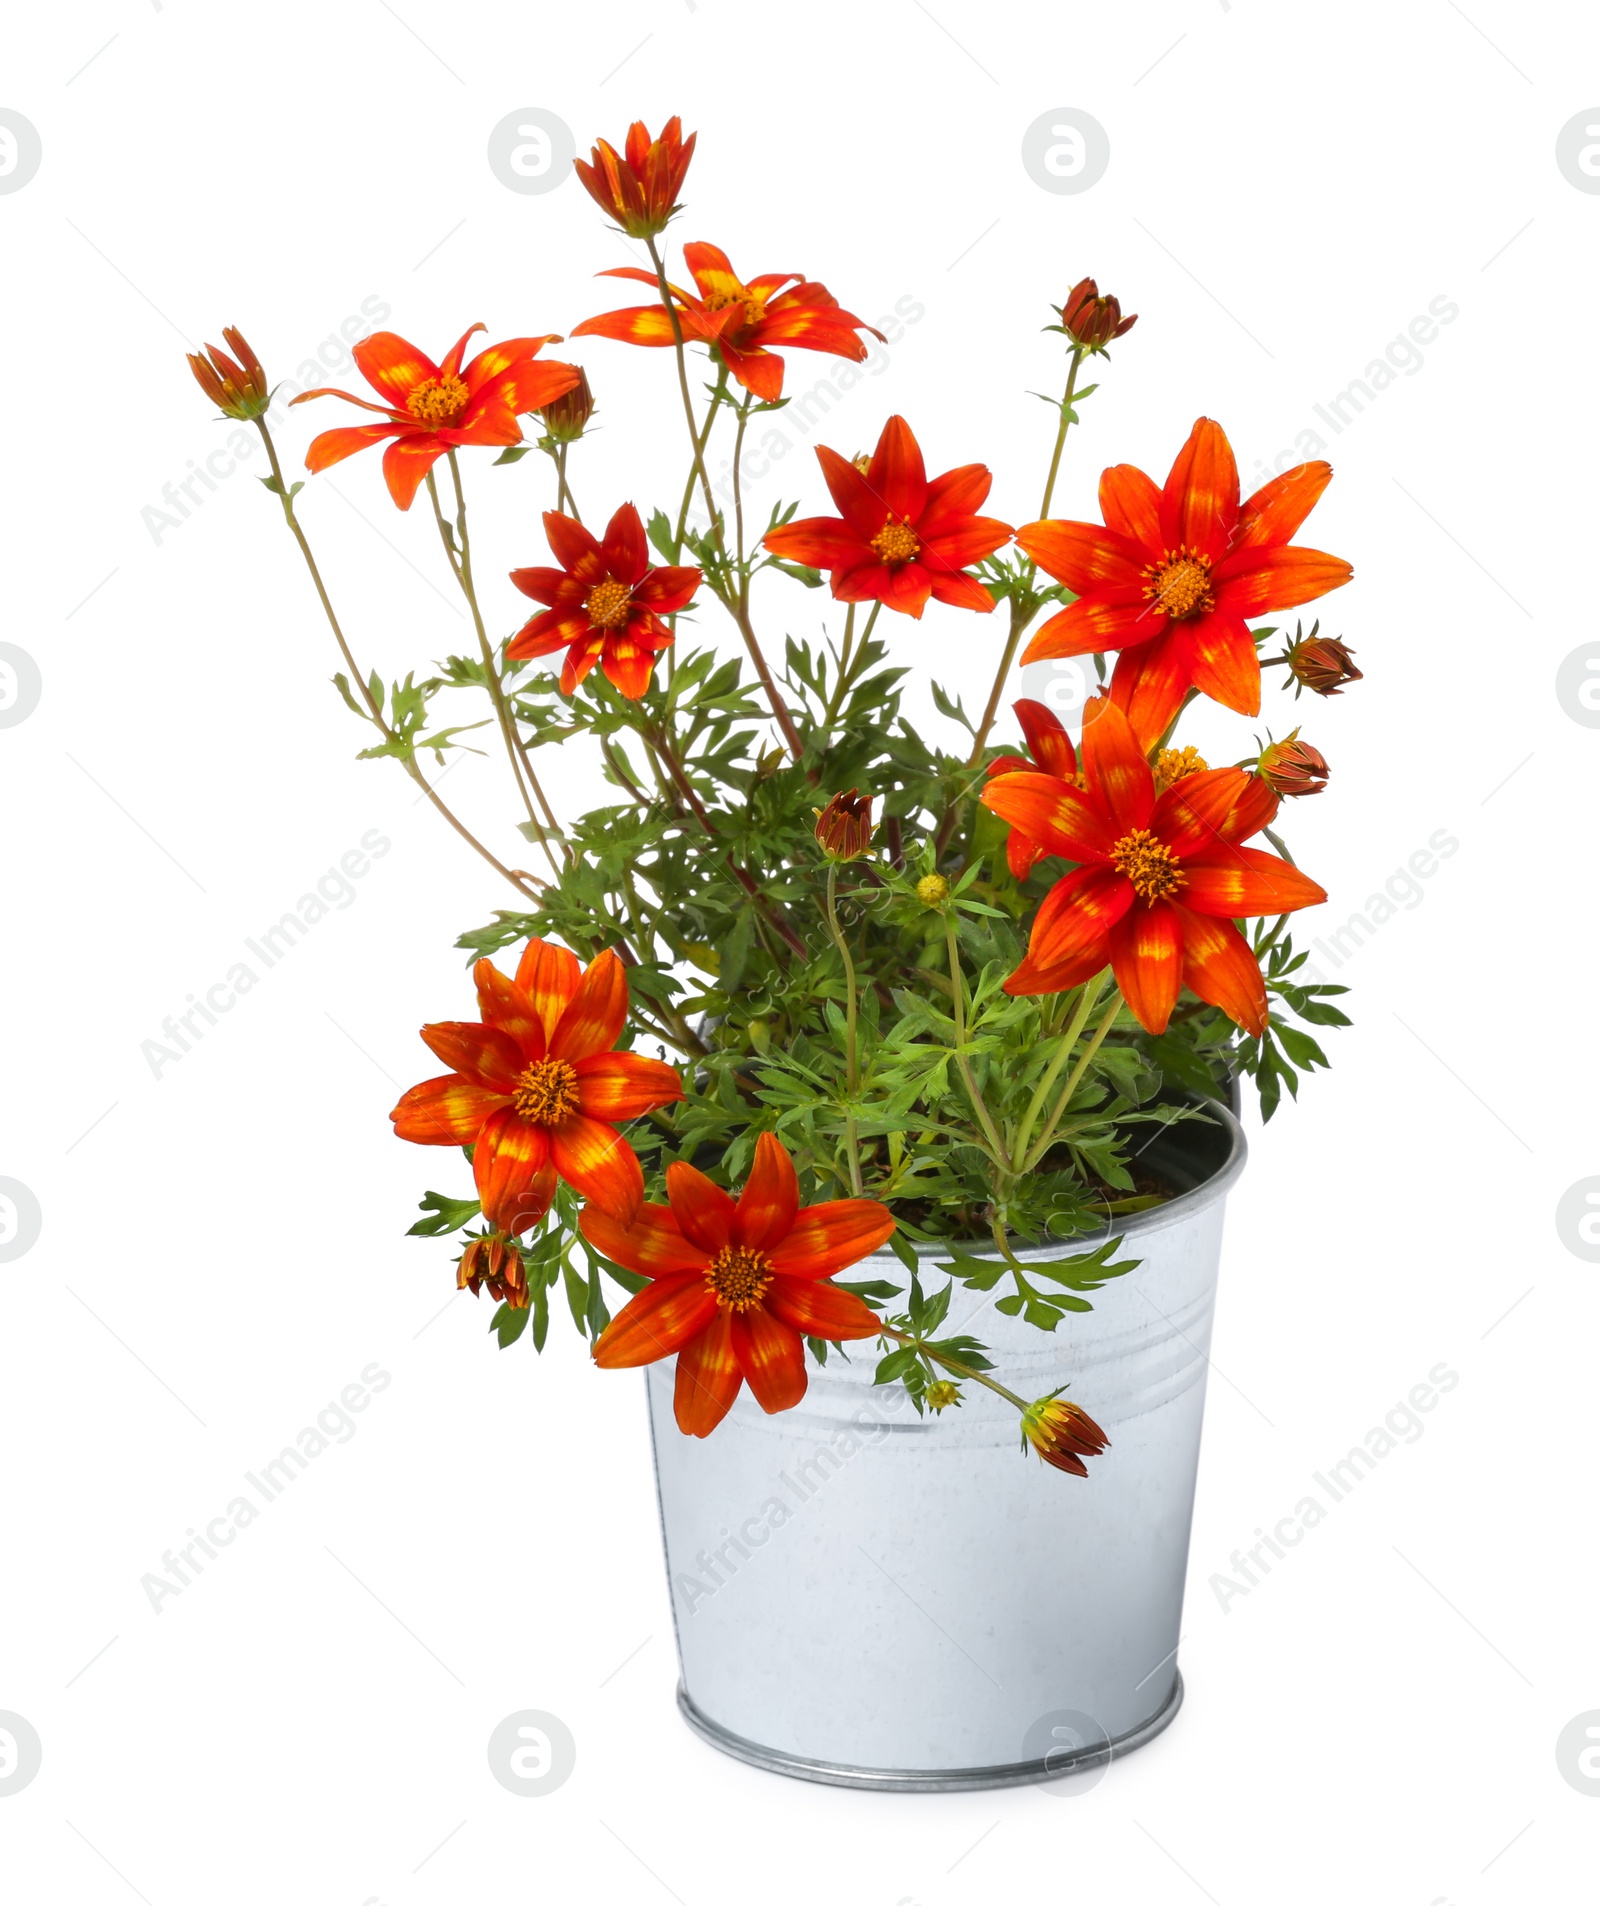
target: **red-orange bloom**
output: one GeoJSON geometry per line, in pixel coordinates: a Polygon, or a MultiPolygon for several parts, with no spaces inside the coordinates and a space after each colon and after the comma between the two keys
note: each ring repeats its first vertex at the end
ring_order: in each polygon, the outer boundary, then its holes
{"type": "MultiPolygon", "coordinates": [[[[1055,714],[1045,704],[1023,698],[1012,705],[1024,732],[1030,758],[1016,755],[1003,755],[990,763],[985,772],[990,779],[1001,774],[1039,770],[1080,786],[1075,750],[1069,735],[1055,714]]],[[[1007,861],[1014,878],[1025,879],[1035,864],[1053,850],[1014,827],[1007,840],[1007,861]]]]}
{"type": "Polygon", "coordinates": [[[675,1416],[682,1432],[704,1438],[722,1421],[746,1380],[768,1414],[793,1407],[807,1392],[804,1335],[838,1342],[875,1336],[880,1321],[861,1299],[828,1280],[882,1245],[895,1229],[895,1217],[882,1203],[854,1198],[799,1209],[796,1169],[780,1142],[769,1133],[759,1136],[748,1181],[737,1201],[694,1168],[681,1162],[667,1167],[668,1206],[645,1204],[630,1228],[591,1204],[578,1220],[584,1237],[610,1260],[651,1281],[608,1326],[595,1345],[595,1361],[606,1369],[637,1367],[676,1353],[675,1416]]]}
{"type": "Polygon", "coordinates": [[[644,1190],[640,1161],[615,1127],[684,1096],[674,1068],[639,1054],[613,1051],[629,1010],[626,972],[615,953],[604,950],[585,971],[570,951],[534,937],[523,952],[514,982],[483,958],[474,967],[482,1023],[448,1022],[423,1026],[422,1040],[454,1070],[410,1089],[390,1114],[398,1136],[419,1144],[474,1146],[474,1175],[485,1218],[498,1229],[519,1232],[543,1217],[554,1195],[558,1176],[625,1224],[637,1212],[644,1190]]]}
{"type": "Polygon", "coordinates": [[[900,416],[889,417],[866,471],[824,445],[815,451],[840,516],[803,519],[767,532],[764,547],[778,556],[830,572],[833,598],[847,602],[874,600],[919,619],[930,596],[942,602],[982,612],[993,610],[993,597],[965,568],[987,557],[1011,538],[1010,525],[975,513],[988,497],[993,478],[985,465],[973,463],[927,480],[921,450],[908,424],[900,416]]]}
{"type": "Polygon", "coordinates": [[[645,531],[635,505],[626,502],[613,515],[602,543],[577,521],[553,510],[543,515],[547,540],[561,567],[531,567],[511,571],[511,580],[523,594],[550,606],[524,624],[507,649],[508,659],[524,661],[567,649],[560,680],[561,692],[570,696],[598,662],[606,678],[627,698],[638,700],[646,692],[656,658],[674,639],[661,617],[685,608],[702,578],[698,567],[651,566],[645,531]]]}
{"type": "Polygon", "coordinates": [[[654,140],[641,120],[630,126],[621,155],[606,140],[599,140],[591,150],[590,162],[574,159],[575,171],[592,198],[632,238],[647,238],[662,232],[673,215],[696,144],[695,133],[683,140],[680,117],[673,116],[654,140]]]}
{"type": "Polygon", "coordinates": [[[1164,1032],[1182,984],[1226,1013],[1248,1033],[1259,1035],[1267,1027],[1267,996],[1258,961],[1235,921],[1243,917],[1290,912],[1326,900],[1325,891],[1288,862],[1240,844],[1272,821],[1279,798],[1260,777],[1233,766],[1190,773],[1157,796],[1152,771],[1129,720],[1117,703],[1099,696],[1086,705],[1081,754],[1084,787],[1054,775],[1015,771],[992,780],[981,795],[983,803],[1036,841],[1078,865],[1054,885],[1035,915],[1027,957],[1004,985],[1015,996],[1065,991],[1099,972],[1109,962],[1124,1000],[1149,1033],[1164,1032]]]}
{"type": "Polygon", "coordinates": [[[1040,567],[1078,593],[1079,599],[1046,622],[1029,643],[1022,662],[1121,649],[1110,691],[1148,747],[1166,730],[1191,685],[1243,715],[1260,711],[1260,668],[1247,617],[1308,602],[1351,579],[1351,564],[1319,551],[1288,545],[1332,477],[1327,462],[1307,462],[1270,481],[1241,505],[1236,461],[1223,428],[1208,418],[1197,420],[1162,489],[1131,464],[1114,466],[1102,474],[1099,495],[1105,526],[1058,520],[1035,522],[1017,531],[1017,542],[1040,567]]]}
{"type": "MultiPolygon", "coordinates": [[[[856,333],[865,329],[882,340],[882,333],[842,308],[824,286],[793,273],[762,274],[745,283],[737,277],[726,254],[714,245],[696,242],[684,245],[684,256],[700,295],[670,286],[679,327],[685,340],[711,345],[737,382],[763,401],[775,401],[782,393],[785,363],[770,347],[786,344],[864,362],[868,351],[856,333]]],[[[671,314],[660,303],[606,312],[578,324],[572,335],[597,335],[645,346],[664,347],[676,343],[671,314]]],[[[633,280],[658,288],[654,273],[628,266],[599,274],[633,280]]]]}
{"type": "Polygon", "coordinates": [[[513,339],[485,348],[463,366],[464,349],[473,335],[487,327],[473,324],[438,364],[393,332],[377,332],[355,344],[352,353],[365,378],[386,402],[379,404],[331,387],[304,392],[292,400],[296,404],[331,394],[385,417],[384,423],[340,427],[319,434],[308,447],[305,467],[317,473],[374,443],[390,439],[383,461],[384,473],[393,501],[406,510],[433,462],[457,445],[511,446],[523,440],[518,417],[546,405],[579,383],[579,368],[559,361],[534,362],[543,345],[560,340],[558,334],[513,339]]]}

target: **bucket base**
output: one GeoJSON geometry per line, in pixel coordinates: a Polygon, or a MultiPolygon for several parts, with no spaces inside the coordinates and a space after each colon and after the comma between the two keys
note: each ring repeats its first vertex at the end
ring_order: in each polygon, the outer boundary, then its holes
{"type": "Polygon", "coordinates": [[[1175,1672],[1172,1690],[1165,1704],[1155,1715],[1118,1739],[1073,1755],[987,1767],[947,1770],[868,1769],[809,1759],[768,1748],[727,1731],[698,1711],[681,1682],[677,1690],[678,1705],[689,1726],[717,1750],[764,1770],[821,1784],[889,1792],[943,1792],[997,1788],[1038,1783],[1103,1766],[1145,1744],[1165,1729],[1175,1717],[1184,1699],[1182,1674],[1175,1672]]]}

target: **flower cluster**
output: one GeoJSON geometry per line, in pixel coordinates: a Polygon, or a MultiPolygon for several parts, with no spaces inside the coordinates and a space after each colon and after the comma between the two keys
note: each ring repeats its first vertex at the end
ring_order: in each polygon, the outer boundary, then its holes
{"type": "MultiPolygon", "coordinates": [[[[1058,1391],[1030,1402],[1003,1384],[976,1337],[941,1333],[956,1284],[991,1293],[998,1312],[1049,1331],[1136,1261],[1116,1256],[1123,1216],[1175,1189],[1142,1163],[1150,1129],[1208,1117],[1206,1108],[1250,1074],[1270,1116],[1283,1087],[1326,1061],[1309,1028],[1346,1022],[1294,952],[1288,925],[1322,901],[1275,829],[1284,803],[1324,791],[1330,767],[1298,726],[1208,761],[1177,729],[1206,700],[1226,715],[1258,717],[1266,670],[1296,697],[1337,695],[1360,678],[1350,647],[1262,621],[1341,587],[1353,573],[1297,537],[1333,474],[1324,462],[1290,468],[1243,498],[1233,449],[1221,423],[1194,422],[1163,482],[1127,461],[1105,468],[1099,522],[1052,512],[1086,363],[1107,361],[1139,320],[1082,276],[1055,307],[1047,349],[1065,356],[1038,508],[985,514],[996,479],[981,460],[930,474],[919,436],[890,414],[871,449],[820,446],[805,495],[756,515],[746,484],[759,421],[783,403],[790,354],[819,352],[843,389],[886,337],[820,282],[795,271],[741,275],[722,246],[695,238],[665,256],[697,145],[678,120],[596,142],[577,177],[646,263],[600,273],[643,289],[641,301],[469,352],[475,323],[437,361],[392,332],[353,347],[372,396],[308,389],[293,404],[333,395],[369,417],[316,434],[303,452],[313,474],[380,443],[387,491],[408,512],[421,491],[476,648],[401,682],[358,667],[278,459],[274,394],[259,359],[235,327],[188,363],[220,412],[260,431],[270,478],[341,653],[340,693],[372,733],[365,754],[392,760],[516,900],[459,943],[474,955],[477,1018],[434,1022],[420,1034],[445,1071],[415,1086],[392,1109],[399,1137],[470,1158],[473,1197],[430,1192],[416,1232],[460,1235],[457,1286],[497,1300],[493,1330],[543,1349],[553,1300],[564,1301],[605,1371],[671,1359],[682,1430],[708,1435],[744,1389],[763,1411],[794,1408],[806,1394],[809,1353],[875,1339],[879,1382],[903,1382],[919,1412],[965,1405],[975,1384],[1017,1411],[1024,1451],[1084,1477],[1106,1431],[1058,1391]],[[686,433],[686,466],[663,508],[615,495],[586,517],[573,488],[597,409],[593,388],[612,342],[669,354],[662,401],[686,433]],[[532,454],[552,481],[541,516],[548,556],[489,576],[475,559],[468,519],[469,451],[504,468],[532,454]],[[916,624],[963,610],[964,651],[994,676],[980,714],[931,684],[956,743],[928,739],[903,683],[926,649],[916,624]],[[470,729],[491,728],[516,807],[504,832],[484,838],[434,771],[470,729]],[[1033,698],[1011,702],[1021,744],[997,736],[1018,663],[1094,655],[1103,685],[1070,733],[1060,712],[1033,698]],[[611,797],[581,813],[546,750],[591,742],[611,797]],[[444,721],[439,696],[488,696],[484,722],[444,721]],[[601,343],[596,366],[543,355],[563,338],[601,343]],[[778,620],[772,597],[816,590],[813,609],[778,620]]],[[[968,424],[939,415],[924,426],[936,468],[968,424]]]]}

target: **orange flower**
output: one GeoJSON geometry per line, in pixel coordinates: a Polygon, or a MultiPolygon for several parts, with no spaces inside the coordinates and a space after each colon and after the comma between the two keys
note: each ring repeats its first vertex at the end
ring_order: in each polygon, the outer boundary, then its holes
{"type": "Polygon", "coordinates": [[[634,504],[625,503],[613,515],[602,543],[577,521],[553,510],[543,517],[548,542],[561,568],[533,567],[511,571],[511,580],[523,594],[550,606],[524,624],[507,649],[508,660],[526,660],[567,649],[560,680],[561,692],[570,696],[598,662],[606,678],[628,699],[639,700],[648,688],[656,656],[674,640],[661,617],[685,608],[702,578],[698,567],[651,566],[645,530],[634,504]]]}
{"type": "Polygon", "coordinates": [[[513,339],[485,348],[463,367],[462,356],[472,335],[487,328],[481,323],[473,325],[437,364],[393,332],[377,332],[355,344],[352,353],[365,378],[386,402],[378,405],[347,392],[328,388],[305,391],[291,401],[296,404],[332,395],[378,413],[386,422],[337,428],[319,434],[308,447],[305,467],[317,473],[378,441],[391,440],[382,462],[393,501],[408,510],[425,475],[438,458],[457,445],[509,446],[523,441],[518,416],[546,405],[579,383],[580,369],[558,361],[534,362],[543,345],[560,340],[557,334],[513,339]]]}
{"type": "Polygon", "coordinates": [[[919,444],[903,418],[890,416],[865,471],[824,445],[815,451],[840,516],[805,519],[768,531],[763,544],[775,555],[831,572],[833,598],[847,602],[874,600],[919,619],[930,596],[942,602],[982,612],[993,610],[993,597],[966,569],[1005,544],[1013,533],[1006,523],[974,514],[989,494],[993,477],[983,464],[967,464],[928,481],[919,444]]]}
{"type": "Polygon", "coordinates": [[[843,865],[869,852],[874,826],[872,819],[872,796],[861,796],[856,788],[832,797],[824,809],[819,810],[814,832],[817,841],[826,859],[843,865]]]}
{"type": "Polygon", "coordinates": [[[1044,1462],[1058,1469],[1083,1477],[1088,1473],[1082,1458],[1096,1456],[1109,1446],[1109,1440],[1096,1422],[1078,1406],[1060,1397],[1041,1399],[1027,1407],[1022,1416],[1022,1433],[1044,1462]]]}
{"type": "Polygon", "coordinates": [[[607,1327],[594,1347],[595,1362],[607,1369],[638,1367],[678,1353],[674,1414],[683,1433],[706,1437],[725,1416],[746,1380],[768,1414],[795,1406],[807,1392],[804,1335],[839,1342],[877,1335],[880,1321],[861,1299],[828,1280],[882,1245],[895,1229],[895,1217],[882,1203],[852,1198],[799,1209],[796,1169],[780,1141],[766,1132],[758,1138],[750,1174],[738,1202],[689,1164],[673,1163],[667,1169],[668,1206],[645,1204],[628,1228],[594,1204],[583,1209],[578,1226],[589,1243],[620,1266],[651,1280],[607,1327]]]}
{"type": "Polygon", "coordinates": [[[1128,718],[1114,701],[1098,696],[1086,706],[1081,756],[1085,782],[1082,790],[1060,776],[1016,771],[990,781],[982,802],[1052,852],[1079,864],[1054,885],[1035,915],[1027,957],[1004,985],[1013,996],[1066,991],[1111,964],[1121,995],[1147,1032],[1163,1033],[1182,984],[1256,1036],[1266,1030],[1267,1000],[1259,963],[1234,921],[1246,917],[1290,912],[1326,900],[1326,892],[1288,862],[1240,844],[1272,821],[1279,798],[1262,779],[1234,766],[1191,773],[1157,796],[1152,771],[1128,718]]]}
{"type": "Polygon", "coordinates": [[[573,160],[581,182],[601,209],[616,219],[625,235],[635,238],[649,238],[662,231],[678,208],[677,202],[695,148],[696,134],[683,141],[680,117],[673,116],[653,141],[643,121],[630,125],[622,155],[602,139],[592,148],[589,162],[573,160]]]}
{"type": "Polygon", "coordinates": [[[1049,519],[1020,528],[1016,539],[1030,558],[1078,594],[1077,600],[1041,626],[1021,658],[1025,662],[1120,649],[1110,691],[1147,747],[1165,732],[1191,685],[1243,715],[1260,711],[1260,668],[1247,617],[1304,603],[1348,581],[1354,572],[1343,559],[1288,544],[1332,478],[1327,462],[1306,463],[1268,482],[1240,506],[1237,465],[1220,425],[1201,417],[1173,466],[1163,490],[1131,464],[1105,470],[1098,493],[1105,526],[1049,519]]]}
{"type": "MultiPolygon", "coordinates": [[[[1024,732],[1031,759],[1015,755],[1004,755],[987,765],[987,777],[1036,769],[1081,786],[1073,744],[1061,722],[1049,708],[1038,702],[1026,698],[1012,704],[1024,732]]],[[[1007,840],[1007,863],[1015,879],[1024,880],[1038,861],[1053,850],[1014,828],[1007,840]]]]}
{"type": "MultiPolygon", "coordinates": [[[[791,273],[762,274],[745,283],[737,278],[725,253],[712,244],[686,243],[683,254],[700,296],[670,286],[682,334],[686,340],[710,345],[738,383],[766,402],[782,396],[784,360],[772,353],[771,346],[787,345],[864,361],[868,351],[855,332],[865,329],[882,340],[882,333],[842,308],[824,286],[791,273]]],[[[662,303],[616,310],[585,320],[576,327],[572,336],[597,335],[644,346],[671,346],[676,342],[670,314],[662,303]]],[[[599,275],[631,279],[658,288],[653,272],[626,266],[599,275]]]]}
{"type": "Polygon", "coordinates": [[[206,355],[186,354],[192,373],[204,392],[226,416],[243,422],[261,417],[269,408],[271,397],[264,370],[244,336],[236,327],[224,327],[222,334],[233,352],[233,356],[213,345],[206,346],[206,355]]]}
{"type": "Polygon", "coordinates": [[[584,972],[570,950],[530,938],[512,982],[486,958],[474,966],[482,1023],[447,1022],[423,1026],[421,1038],[453,1071],[410,1089],[390,1114],[398,1136],[419,1144],[474,1146],[474,1174],[484,1215],[497,1229],[520,1230],[541,1219],[552,1201],[558,1177],[626,1224],[643,1199],[643,1175],[636,1155],[614,1127],[684,1096],[673,1067],[636,1053],[613,1051],[629,1010],[626,973],[615,952],[603,951],[584,972]]]}

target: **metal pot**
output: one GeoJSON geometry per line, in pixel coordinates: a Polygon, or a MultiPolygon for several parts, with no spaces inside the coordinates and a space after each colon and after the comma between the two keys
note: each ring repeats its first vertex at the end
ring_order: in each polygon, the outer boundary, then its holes
{"type": "MultiPolygon", "coordinates": [[[[1140,1160],[1178,1195],[1114,1228],[1141,1266],[1093,1295],[1094,1308],[1047,1334],[995,1310],[992,1296],[957,1290],[946,1329],[968,1328],[992,1350],[998,1380],[1031,1400],[1065,1384],[1111,1439],[1082,1481],[1020,1452],[1017,1411],[970,1382],[962,1406],[919,1418],[899,1385],[875,1388],[873,1346],[831,1351],[799,1407],[769,1418],[746,1391],[707,1440],[683,1437],[672,1418],[673,1360],[646,1371],[666,1559],[682,1676],[678,1699],[689,1724],[720,1750],[770,1770],[825,1783],[892,1790],[951,1790],[1035,1782],[1101,1764],[1155,1736],[1174,1717],[1183,1696],[1176,1660],[1225,1197],[1246,1161],[1244,1134],[1228,1109],[1210,1104],[1207,1118],[1164,1130],[1140,1160]]],[[[905,1281],[900,1261],[886,1254],[847,1275],[905,1281]]],[[[1096,1240],[1017,1253],[1047,1259],[1096,1240]]],[[[932,1249],[924,1287],[939,1286],[932,1249]]]]}

